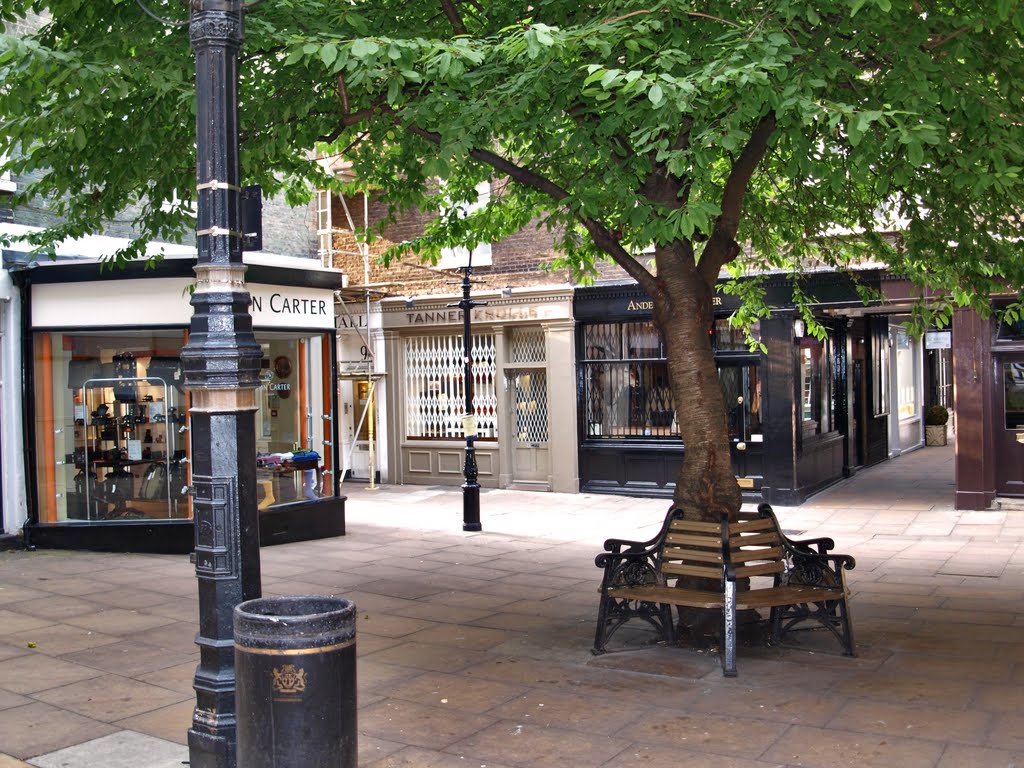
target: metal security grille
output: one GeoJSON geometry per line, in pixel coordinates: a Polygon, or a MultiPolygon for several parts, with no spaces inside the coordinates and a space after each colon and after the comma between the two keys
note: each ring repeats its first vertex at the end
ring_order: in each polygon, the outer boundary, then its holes
{"type": "Polygon", "coordinates": [[[542,370],[521,370],[519,371],[509,371],[508,375],[514,395],[514,410],[517,442],[527,444],[545,443],[549,440],[546,371],[542,370]]]}
{"type": "MultiPolygon", "coordinates": [[[[419,336],[405,338],[405,370],[407,381],[406,416],[406,434],[407,438],[456,439],[464,437],[462,420],[465,404],[463,340],[460,336],[419,336]]],[[[471,348],[474,395],[473,400],[477,418],[478,435],[482,438],[495,437],[497,429],[497,399],[495,383],[496,363],[494,334],[473,334],[471,348]]]]}
{"type": "Polygon", "coordinates": [[[509,340],[509,362],[514,363],[542,363],[546,361],[545,341],[543,329],[538,327],[516,327],[511,330],[509,340]]]}

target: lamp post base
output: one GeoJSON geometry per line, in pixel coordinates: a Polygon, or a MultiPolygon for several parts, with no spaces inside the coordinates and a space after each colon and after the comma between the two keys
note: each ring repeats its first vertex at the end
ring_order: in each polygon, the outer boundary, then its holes
{"type": "Polygon", "coordinates": [[[480,485],[474,482],[472,483],[467,483],[462,486],[463,490],[463,531],[470,532],[478,532],[482,530],[482,526],[480,520],[480,508],[479,499],[480,485]]]}

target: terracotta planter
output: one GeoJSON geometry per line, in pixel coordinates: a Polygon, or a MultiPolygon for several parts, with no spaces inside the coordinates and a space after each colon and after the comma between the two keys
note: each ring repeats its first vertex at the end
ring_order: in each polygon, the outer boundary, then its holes
{"type": "Polygon", "coordinates": [[[926,446],[943,446],[947,445],[947,425],[926,425],[925,430],[925,442],[926,446]]]}

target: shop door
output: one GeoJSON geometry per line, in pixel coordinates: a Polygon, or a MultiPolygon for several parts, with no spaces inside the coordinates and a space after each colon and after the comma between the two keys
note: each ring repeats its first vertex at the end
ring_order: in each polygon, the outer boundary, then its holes
{"type": "Polygon", "coordinates": [[[550,459],[548,417],[548,397],[546,369],[515,369],[506,371],[507,390],[511,395],[513,435],[510,442],[512,465],[512,482],[517,483],[547,483],[550,475],[550,459]]]}
{"type": "Polygon", "coordinates": [[[732,463],[740,487],[744,490],[755,490],[760,488],[764,474],[764,447],[761,414],[761,385],[758,364],[738,364],[734,365],[720,365],[719,374],[727,411],[732,463]]]}
{"type": "Polygon", "coordinates": [[[996,490],[999,495],[1024,496],[1024,354],[1002,355],[997,360],[996,395],[996,490]]]}

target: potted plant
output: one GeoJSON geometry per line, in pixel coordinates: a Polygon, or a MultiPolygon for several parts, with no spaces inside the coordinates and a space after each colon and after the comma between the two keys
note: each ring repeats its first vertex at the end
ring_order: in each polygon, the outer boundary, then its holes
{"type": "Polygon", "coordinates": [[[927,408],[925,414],[925,442],[926,446],[943,446],[947,445],[947,425],[949,418],[949,412],[943,405],[932,405],[927,408]]]}

